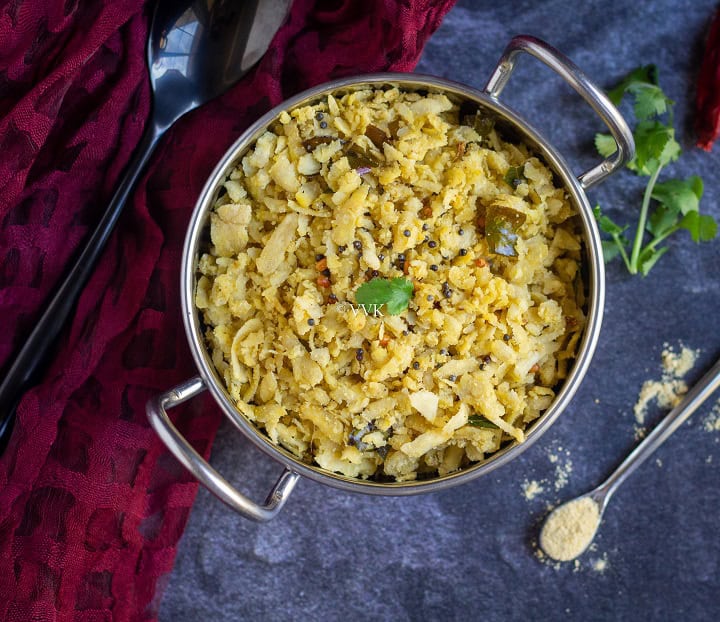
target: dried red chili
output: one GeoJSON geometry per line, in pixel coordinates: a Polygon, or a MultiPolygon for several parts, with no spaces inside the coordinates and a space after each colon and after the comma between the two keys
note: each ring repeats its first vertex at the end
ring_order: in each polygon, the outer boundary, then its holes
{"type": "Polygon", "coordinates": [[[698,135],[697,146],[709,152],[713,143],[720,135],[720,9],[717,9],[712,19],[707,39],[697,87],[696,110],[696,128],[698,135]]]}

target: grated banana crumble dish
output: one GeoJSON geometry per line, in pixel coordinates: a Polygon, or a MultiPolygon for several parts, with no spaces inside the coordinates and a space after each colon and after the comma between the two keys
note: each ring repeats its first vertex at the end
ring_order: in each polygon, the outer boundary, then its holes
{"type": "Polygon", "coordinates": [[[491,119],[473,105],[455,103],[440,93],[408,92],[394,88],[369,88],[322,99],[280,114],[230,171],[210,218],[210,241],[199,259],[195,302],[203,318],[206,343],[216,368],[238,410],[274,442],[303,461],[349,477],[399,482],[445,475],[487,458],[507,443],[524,441],[526,428],[549,407],[574,358],[585,324],[579,219],[565,189],[556,186],[550,169],[524,145],[505,141],[491,119]]]}

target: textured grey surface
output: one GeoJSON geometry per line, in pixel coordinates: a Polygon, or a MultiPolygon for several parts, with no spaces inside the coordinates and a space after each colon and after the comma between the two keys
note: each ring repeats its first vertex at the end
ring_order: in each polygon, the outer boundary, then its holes
{"type": "MultiPolygon", "coordinates": [[[[606,513],[595,549],[581,558],[578,565],[550,566],[535,558],[534,538],[547,507],[582,492],[599,482],[635,443],[632,407],[644,379],[661,377],[660,356],[664,343],[701,349],[699,360],[686,379],[693,382],[720,354],[720,242],[697,247],[681,234],[648,278],[629,277],[617,263],[608,266],[606,315],[599,348],[583,385],[569,409],[540,441],[514,462],[480,480],[441,493],[401,499],[346,494],[303,479],[280,516],[263,527],[237,517],[203,490],[198,496],[161,608],[161,620],[177,622],[201,620],[461,620],[559,619],[576,620],[712,620],[720,614],[720,541],[718,537],[720,432],[707,432],[702,424],[713,404],[707,404],[620,489],[606,513]],[[522,482],[537,479],[545,490],[532,500],[524,499],[522,482]],[[567,484],[559,488],[558,469],[567,474],[567,484]],[[604,573],[593,567],[598,559],[606,560],[604,573]]],[[[525,32],[546,39],[571,57],[588,75],[607,87],[639,63],[657,63],[662,86],[677,102],[680,139],[687,152],[667,173],[676,177],[700,173],[707,183],[703,208],[718,218],[720,145],[711,156],[692,148],[690,112],[703,32],[716,0],[491,2],[460,1],[428,44],[418,70],[482,87],[510,36],[525,32]]],[[[596,162],[590,138],[602,127],[588,107],[547,70],[527,58],[502,97],[544,132],[578,170],[596,162]]],[[[213,463],[253,497],[261,498],[282,469],[225,424],[214,446],[213,463]]],[[[589,194],[613,215],[635,214],[643,188],[625,171],[589,194]]],[[[658,409],[649,410],[650,424],[661,415],[658,409]]]]}

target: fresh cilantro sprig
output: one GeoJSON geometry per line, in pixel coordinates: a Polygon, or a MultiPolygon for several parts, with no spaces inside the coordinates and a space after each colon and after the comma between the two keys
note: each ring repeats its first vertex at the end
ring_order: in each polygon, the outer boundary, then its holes
{"type": "Polygon", "coordinates": [[[389,314],[398,315],[407,308],[414,291],[413,281],[400,277],[391,279],[375,278],[361,285],[355,293],[356,302],[366,308],[373,305],[378,307],[385,305],[389,314]]]}
{"type": "MultiPolygon", "coordinates": [[[[606,262],[620,255],[630,273],[646,275],[669,248],[660,245],[667,237],[680,230],[687,230],[695,242],[710,241],[717,234],[717,224],[713,217],[699,214],[699,206],[703,191],[703,182],[698,176],[692,176],[685,180],[675,179],[659,182],[660,174],[664,167],[677,160],[681,153],[673,125],[673,101],[666,96],[658,84],[657,68],[653,65],[638,67],[607,94],[617,106],[626,95],[632,96],[637,124],[633,132],[637,154],[626,166],[639,176],[649,177],[644,193],[637,225],[632,242],[625,235],[629,225],[621,226],[602,213],[598,205],[594,210],[600,229],[611,238],[602,242],[606,262]],[[646,243],[646,232],[650,238],[646,243]]],[[[617,148],[614,140],[610,135],[598,134],[595,139],[596,148],[601,155],[608,158],[617,148]]]]}

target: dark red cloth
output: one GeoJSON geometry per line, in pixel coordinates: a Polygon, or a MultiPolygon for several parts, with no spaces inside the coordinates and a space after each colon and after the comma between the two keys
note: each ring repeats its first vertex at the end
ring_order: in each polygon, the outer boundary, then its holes
{"type": "MultiPolygon", "coordinates": [[[[182,242],[194,202],[215,161],[253,120],[297,91],[333,78],[372,71],[413,69],[426,40],[454,0],[297,1],[258,67],[228,93],[178,122],[159,147],[80,301],[71,326],[42,384],[28,392],[21,402],[12,442],[0,460],[0,620],[153,620],[198,486],[166,451],[148,425],[144,412],[147,398],[195,374],[179,314],[179,268],[182,242]]],[[[147,22],[142,0],[10,0],[0,18],[0,366],[15,352],[74,252],[104,208],[140,136],[151,105],[144,61],[147,22]]],[[[207,456],[221,415],[207,397],[178,410],[179,425],[199,450],[207,456]]]]}

